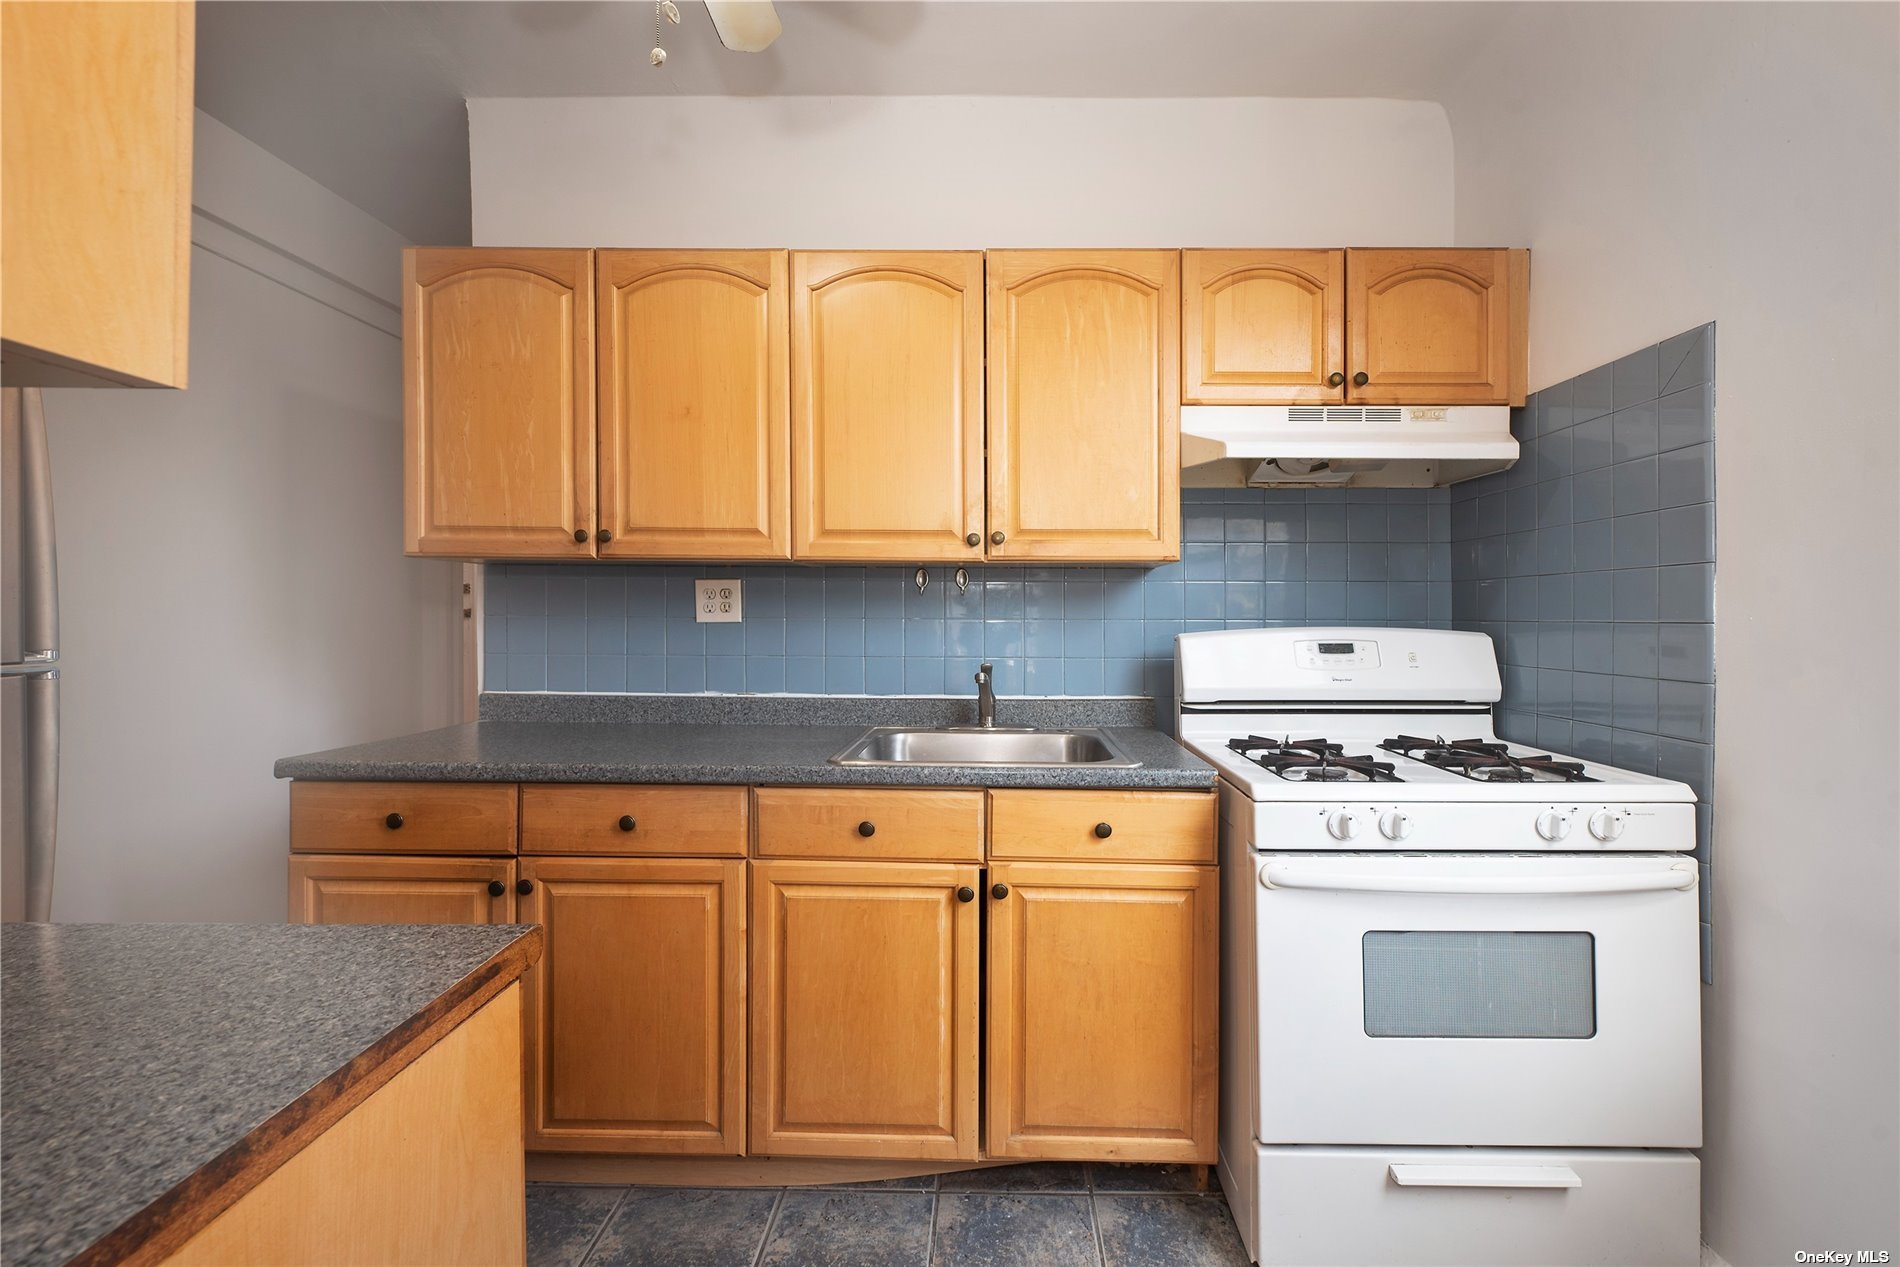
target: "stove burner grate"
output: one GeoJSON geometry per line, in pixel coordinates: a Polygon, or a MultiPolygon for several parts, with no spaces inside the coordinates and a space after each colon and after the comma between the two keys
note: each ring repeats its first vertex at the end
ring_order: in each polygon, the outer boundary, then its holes
{"type": "Polygon", "coordinates": [[[1368,754],[1346,755],[1342,745],[1321,738],[1301,740],[1271,739],[1253,735],[1227,740],[1227,747],[1288,782],[1402,782],[1393,763],[1378,761],[1368,754]]]}
{"type": "Polygon", "coordinates": [[[1379,748],[1417,759],[1474,781],[1500,783],[1555,782],[1595,782],[1599,780],[1587,775],[1581,763],[1560,760],[1548,754],[1512,756],[1505,744],[1474,739],[1450,741],[1401,735],[1380,743],[1379,748]]]}

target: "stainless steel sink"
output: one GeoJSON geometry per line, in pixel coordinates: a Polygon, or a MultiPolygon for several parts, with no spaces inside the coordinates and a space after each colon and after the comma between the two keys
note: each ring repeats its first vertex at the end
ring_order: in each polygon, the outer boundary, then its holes
{"type": "Polygon", "coordinates": [[[871,729],[829,760],[838,765],[974,765],[1115,768],[1133,768],[1141,764],[1128,758],[1106,733],[1093,729],[1042,730],[1000,727],[989,729],[975,727],[923,728],[884,727],[871,729]]]}

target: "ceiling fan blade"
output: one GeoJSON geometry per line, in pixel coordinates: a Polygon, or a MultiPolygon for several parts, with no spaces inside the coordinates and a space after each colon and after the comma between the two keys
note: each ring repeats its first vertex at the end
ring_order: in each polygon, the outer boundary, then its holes
{"type": "Polygon", "coordinates": [[[721,42],[728,50],[744,52],[760,52],[767,48],[782,32],[782,25],[771,0],[706,0],[706,6],[721,42]]]}

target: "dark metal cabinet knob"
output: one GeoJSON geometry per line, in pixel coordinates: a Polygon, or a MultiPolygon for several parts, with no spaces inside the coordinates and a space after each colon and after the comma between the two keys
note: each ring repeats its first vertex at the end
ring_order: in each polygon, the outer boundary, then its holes
{"type": "Polygon", "coordinates": [[[1331,373],[1326,381],[1329,386],[1338,387],[1342,385],[1345,381],[1345,376],[1342,372],[1336,371],[1331,373]]]}
{"type": "Polygon", "coordinates": [[[1006,536],[1004,532],[1000,530],[995,530],[990,535],[991,544],[1000,545],[1006,541],[1006,536]]]}
{"type": "Polygon", "coordinates": [[[968,903],[974,900],[976,893],[972,887],[966,886],[960,886],[956,891],[957,900],[961,903],[968,903]]]}
{"type": "Polygon", "coordinates": [[[1107,822],[1099,822],[1093,829],[1094,834],[1097,838],[1104,839],[1109,838],[1112,834],[1113,829],[1111,824],[1107,822]]]}
{"type": "Polygon", "coordinates": [[[1369,381],[1369,376],[1365,371],[1361,371],[1354,374],[1352,380],[1355,386],[1365,386],[1369,381]]]}
{"type": "Polygon", "coordinates": [[[630,815],[624,815],[619,818],[618,823],[619,830],[623,832],[633,832],[636,828],[637,824],[635,818],[630,815]]]}
{"type": "Polygon", "coordinates": [[[532,893],[534,889],[534,884],[532,880],[526,878],[522,878],[516,882],[516,892],[520,895],[526,896],[532,893]]]}
{"type": "Polygon", "coordinates": [[[858,834],[862,837],[872,837],[875,833],[875,824],[869,820],[864,820],[859,823],[857,827],[858,834]]]}
{"type": "Polygon", "coordinates": [[[602,529],[597,534],[597,541],[603,545],[611,543],[613,539],[613,535],[610,530],[602,529]]]}
{"type": "Polygon", "coordinates": [[[588,539],[589,535],[587,529],[576,529],[574,532],[574,540],[578,543],[585,543],[588,539]]]}
{"type": "Polygon", "coordinates": [[[1007,885],[999,882],[993,885],[991,889],[991,894],[994,899],[1000,900],[1006,898],[1010,891],[1007,885]]]}
{"type": "Polygon", "coordinates": [[[506,891],[506,887],[504,883],[498,880],[488,882],[487,889],[490,896],[495,897],[502,896],[506,891]]]}
{"type": "Polygon", "coordinates": [[[978,547],[981,543],[981,537],[979,533],[973,532],[967,534],[965,538],[966,544],[971,547],[978,547]]]}
{"type": "Polygon", "coordinates": [[[399,813],[391,812],[384,818],[385,826],[392,831],[401,828],[404,824],[404,817],[399,813]]]}

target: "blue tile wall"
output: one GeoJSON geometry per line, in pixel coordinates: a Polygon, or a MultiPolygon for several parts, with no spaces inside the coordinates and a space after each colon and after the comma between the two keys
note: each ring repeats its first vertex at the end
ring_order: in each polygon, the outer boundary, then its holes
{"type": "Polygon", "coordinates": [[[979,662],[993,662],[999,694],[1062,695],[1147,694],[1171,710],[1173,638],[1182,631],[1310,623],[1450,626],[1452,615],[1452,500],[1447,490],[1188,490],[1183,491],[1183,558],[1154,568],[971,566],[968,591],[956,590],[953,565],[931,565],[927,589],[917,592],[911,567],[491,564],[486,570],[484,687],[508,691],[841,693],[877,695],[967,693],[979,662]],[[735,624],[694,623],[693,583],[697,577],[741,579],[744,620],[735,624]]]}
{"type": "MultiPolygon", "coordinates": [[[[1453,610],[1456,627],[1485,631],[1498,646],[1505,685],[1497,725],[1506,738],[1688,782],[1699,796],[1697,842],[1706,949],[1712,856],[1715,675],[1714,334],[1713,324],[1691,330],[1536,394],[1512,418],[1523,455],[1513,468],[1451,489],[1453,610]]],[[[1704,978],[1712,976],[1705,949],[1704,978]]]]}

